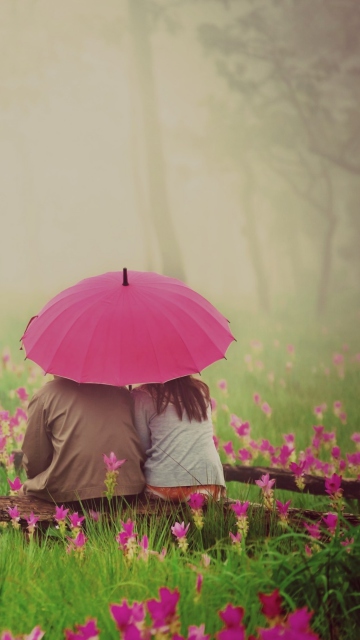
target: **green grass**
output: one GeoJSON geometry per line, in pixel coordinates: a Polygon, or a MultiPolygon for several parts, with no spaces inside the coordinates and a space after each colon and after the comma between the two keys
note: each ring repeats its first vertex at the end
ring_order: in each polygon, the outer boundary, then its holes
{"type": "MultiPolygon", "coordinates": [[[[108,604],[124,599],[143,601],[157,596],[159,587],[178,588],[181,594],[179,607],[183,635],[189,625],[205,623],[207,633],[214,634],[222,626],[217,612],[229,602],[245,607],[245,625],[249,634],[265,624],[257,594],[279,588],[288,612],[304,605],[314,612],[312,627],[323,640],[358,640],[360,616],[360,528],[349,528],[344,536],[355,538],[350,551],[340,544],[341,537],[323,536],[318,550],[308,557],[304,550],[310,539],[305,533],[288,529],[284,533],[274,521],[268,531],[258,512],[250,514],[250,529],[241,554],[230,544],[229,531],[236,532],[234,514],[224,516],[220,508],[213,504],[206,514],[204,529],[200,532],[191,525],[189,535],[189,549],[186,556],[179,551],[170,530],[176,519],[191,521],[187,506],[172,517],[135,518],[139,537],[147,533],[151,549],[159,551],[165,546],[168,554],[163,562],[152,556],[147,563],[140,560],[128,563],[114,541],[121,522],[87,523],[88,540],[83,560],[65,551],[66,546],[54,528],[48,529],[40,540],[28,542],[25,537],[10,527],[0,531],[0,629],[11,629],[14,634],[29,632],[37,623],[47,632],[46,637],[56,640],[64,637],[63,629],[85,621],[89,617],[96,617],[104,639],[120,637],[109,614],[108,604]],[[205,552],[211,556],[211,567],[202,570],[204,581],[200,600],[194,602],[196,573],[188,564],[201,568],[201,556],[205,552]]],[[[359,395],[360,363],[353,358],[360,350],[359,311],[339,304],[328,317],[319,324],[310,319],[307,305],[282,304],[271,318],[229,308],[226,312],[237,340],[229,349],[226,360],[216,363],[203,372],[203,378],[210,386],[212,395],[218,402],[216,433],[222,443],[232,439],[235,450],[243,446],[228,423],[232,412],[251,423],[251,436],[255,441],[266,437],[276,446],[282,445],[284,433],[295,433],[297,454],[309,446],[313,433],[312,425],[319,423],[313,413],[314,406],[325,402],[328,407],[322,421],[327,431],[334,431],[343,456],[356,450],[350,436],[360,429],[359,395]],[[341,352],[345,355],[345,376],[340,378],[332,361],[333,354],[341,352]],[[255,391],[272,407],[271,419],[267,418],[253,400],[255,391]],[[341,400],[347,415],[347,424],[342,424],[332,411],[334,400],[341,400]],[[261,360],[265,368],[249,371],[243,359],[251,353],[255,362],[261,360]],[[295,346],[292,371],[286,371],[286,363],[291,360],[286,348],[289,343],[295,346]],[[224,378],[228,381],[228,395],[224,396],[217,386],[217,381],[224,378]],[[262,351],[255,355],[250,344],[252,340],[262,341],[262,351]],[[268,373],[273,373],[274,381],[269,380],[268,373]],[[342,349],[348,343],[348,352],[342,349]]],[[[12,393],[18,386],[26,386],[31,394],[40,382],[40,377],[29,383],[29,363],[23,363],[22,352],[18,352],[18,340],[28,318],[9,314],[0,327],[0,353],[5,346],[11,347],[16,371],[1,369],[0,388],[0,405],[13,413],[19,403],[12,393]]],[[[329,498],[275,490],[276,497],[283,501],[291,498],[294,507],[329,511],[329,498]]],[[[228,495],[236,499],[260,502],[259,488],[233,482],[228,484],[228,495]]],[[[0,492],[4,495],[8,490],[5,470],[0,467],[0,492]]],[[[360,506],[354,501],[346,505],[346,510],[357,512],[360,506]]],[[[323,449],[322,458],[330,461],[330,452],[323,449]]],[[[254,463],[269,464],[260,457],[254,463]]],[[[220,448],[222,460],[226,457],[220,448]]]]}

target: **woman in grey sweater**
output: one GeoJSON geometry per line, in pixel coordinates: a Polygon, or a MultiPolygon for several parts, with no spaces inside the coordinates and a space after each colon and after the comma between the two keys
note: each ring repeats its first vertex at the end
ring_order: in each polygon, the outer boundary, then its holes
{"type": "Polygon", "coordinates": [[[166,499],[175,500],[186,500],[192,492],[201,492],[218,499],[225,494],[225,484],[222,465],[214,443],[209,389],[205,383],[190,376],[186,376],[160,384],[149,384],[136,388],[133,392],[135,412],[135,426],[147,457],[145,464],[146,491],[166,499]]]}

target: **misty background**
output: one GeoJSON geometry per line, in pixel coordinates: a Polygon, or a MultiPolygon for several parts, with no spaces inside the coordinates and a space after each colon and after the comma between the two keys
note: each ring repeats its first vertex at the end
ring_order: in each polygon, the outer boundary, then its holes
{"type": "Polygon", "coordinates": [[[86,277],[124,268],[155,271],[180,278],[216,304],[247,305],[270,314],[280,298],[304,299],[314,317],[322,317],[345,291],[355,308],[359,306],[360,254],[360,3],[348,0],[65,0],[0,0],[0,187],[1,221],[0,276],[1,314],[5,314],[12,305],[34,306],[34,314],[52,295],[86,277]]]}

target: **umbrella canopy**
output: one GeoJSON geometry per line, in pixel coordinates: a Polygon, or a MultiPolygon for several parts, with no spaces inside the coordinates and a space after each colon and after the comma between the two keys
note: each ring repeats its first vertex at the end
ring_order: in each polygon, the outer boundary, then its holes
{"type": "Polygon", "coordinates": [[[21,339],[27,357],[41,366],[44,371],[83,383],[99,383],[118,386],[148,382],[164,382],[171,379],[199,372],[211,363],[224,357],[228,346],[234,338],[229,328],[228,321],[205,299],[179,280],[149,272],[128,271],[124,268],[123,272],[110,272],[83,280],[54,297],[45,306],[29,323],[21,339]]]}

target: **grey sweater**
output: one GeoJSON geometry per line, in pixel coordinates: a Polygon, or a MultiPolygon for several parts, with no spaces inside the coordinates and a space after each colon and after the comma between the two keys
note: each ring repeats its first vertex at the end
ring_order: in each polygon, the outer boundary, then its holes
{"type": "Polygon", "coordinates": [[[180,420],[174,407],[170,402],[163,414],[157,415],[154,402],[149,392],[143,386],[132,391],[134,400],[135,416],[135,425],[147,458],[144,469],[147,484],[159,487],[189,486],[214,484],[225,486],[222,464],[213,441],[213,426],[211,418],[211,410],[209,406],[207,419],[200,422],[189,420],[185,412],[180,420]]]}

